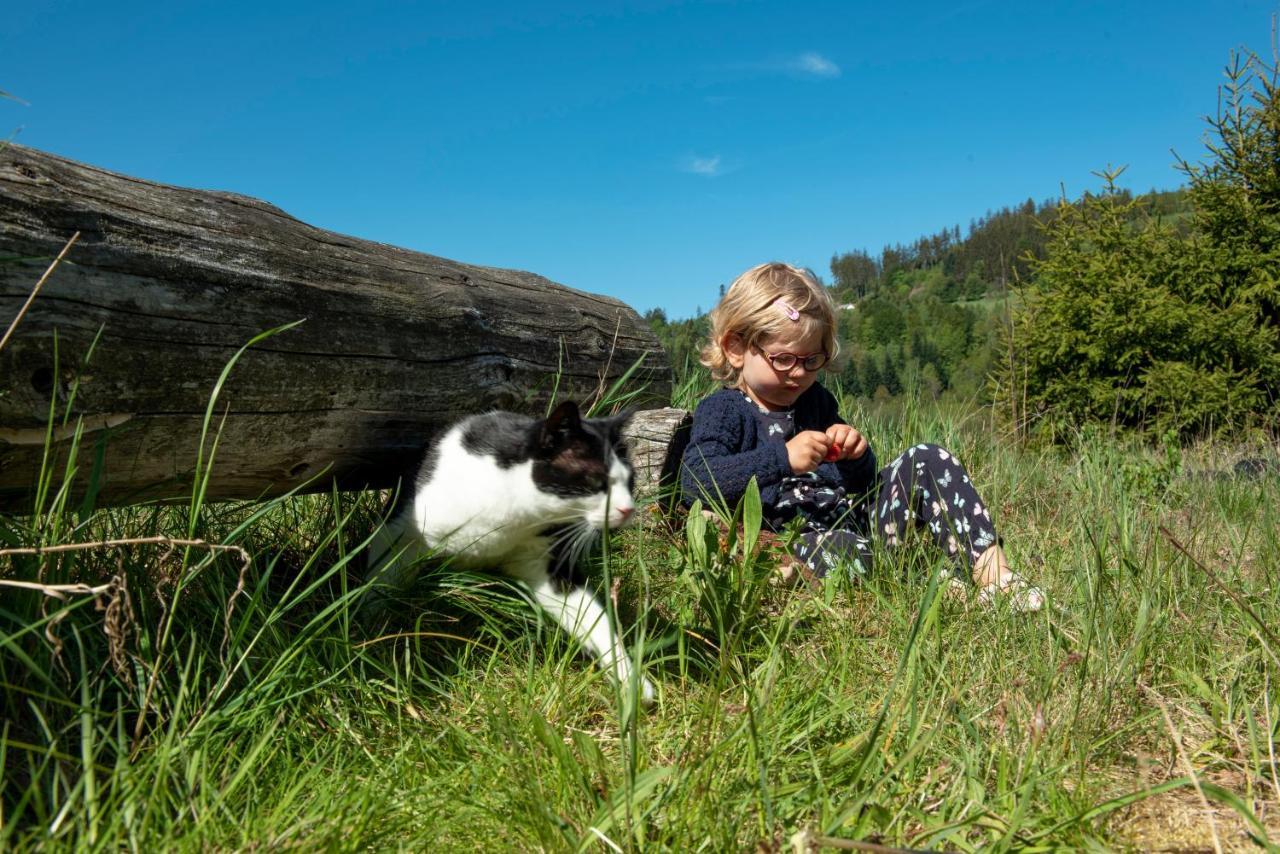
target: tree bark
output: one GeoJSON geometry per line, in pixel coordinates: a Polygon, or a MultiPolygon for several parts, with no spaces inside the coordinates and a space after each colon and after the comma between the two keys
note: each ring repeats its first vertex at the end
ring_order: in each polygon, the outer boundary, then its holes
{"type": "Polygon", "coordinates": [[[8,327],[49,262],[77,230],[81,235],[0,352],[0,509],[27,510],[42,467],[58,488],[79,429],[73,492],[83,493],[94,480],[98,505],[189,496],[197,470],[205,412],[214,399],[202,457],[212,456],[206,498],[258,499],[300,489],[385,487],[436,432],[462,415],[496,408],[541,413],[552,396],[594,401],[637,362],[630,388],[645,385],[639,401],[667,402],[671,380],[667,356],[636,311],[614,299],[573,290],[533,274],[471,265],[328,232],[302,223],[270,204],[243,196],[154,184],[12,144],[0,151],[0,269],[0,335],[8,327]],[[219,377],[240,349],[262,332],[300,321],[297,325],[259,341],[239,357],[215,396],[219,377]],[[51,430],[54,455],[45,461],[45,436],[51,430]]]}
{"type": "Polygon", "coordinates": [[[645,496],[655,496],[665,501],[674,497],[677,486],[678,466],[689,439],[692,416],[688,410],[673,408],[662,408],[636,411],[623,432],[635,474],[636,493],[645,496]]]}

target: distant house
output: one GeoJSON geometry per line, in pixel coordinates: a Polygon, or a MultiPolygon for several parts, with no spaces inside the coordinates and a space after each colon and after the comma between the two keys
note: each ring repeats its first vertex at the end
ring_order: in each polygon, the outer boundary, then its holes
{"type": "Polygon", "coordinates": [[[838,305],[837,307],[842,310],[852,310],[856,308],[856,304],[851,302],[838,305]]]}

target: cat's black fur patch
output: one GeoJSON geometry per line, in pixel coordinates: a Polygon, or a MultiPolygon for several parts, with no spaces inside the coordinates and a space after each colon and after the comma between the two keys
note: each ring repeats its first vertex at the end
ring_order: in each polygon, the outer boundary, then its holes
{"type": "Polygon", "coordinates": [[[416,469],[412,474],[412,480],[401,480],[396,483],[388,504],[384,507],[383,514],[386,519],[395,518],[412,505],[416,491],[431,479],[439,458],[439,442],[433,441],[428,445],[416,469]]]}
{"type": "Polygon", "coordinates": [[[439,443],[433,442],[428,448],[420,463],[414,479],[416,485],[420,486],[428,482],[433,475],[439,459],[439,443]]]}
{"type": "Polygon", "coordinates": [[[540,491],[564,497],[588,495],[606,492],[609,487],[609,472],[603,444],[596,437],[576,436],[568,440],[548,459],[535,460],[532,469],[532,480],[540,491]]]}
{"type": "Polygon", "coordinates": [[[532,418],[505,413],[494,412],[475,416],[469,420],[462,436],[463,444],[466,450],[476,455],[490,456],[505,470],[530,459],[533,441],[538,431],[538,423],[532,418]]]}
{"type": "MultiPolygon", "coordinates": [[[[544,422],[508,413],[490,413],[469,418],[462,434],[462,443],[468,452],[493,458],[501,468],[507,469],[532,459],[532,480],[539,490],[555,495],[569,497],[597,494],[609,489],[609,463],[605,450],[610,448],[624,461],[628,460],[620,432],[630,414],[598,419],[583,419],[575,402],[566,402],[558,406],[544,422]]],[[[426,468],[417,481],[422,484],[431,474],[426,468]]],[[[627,486],[634,489],[634,473],[627,486]]]]}
{"type": "MultiPolygon", "coordinates": [[[[610,466],[607,450],[621,445],[620,432],[629,415],[598,419],[581,419],[576,404],[567,402],[557,408],[542,425],[538,457],[533,464],[532,479],[539,490],[564,497],[601,493],[609,490],[610,466]]],[[[618,455],[626,461],[625,452],[618,455]]]]}

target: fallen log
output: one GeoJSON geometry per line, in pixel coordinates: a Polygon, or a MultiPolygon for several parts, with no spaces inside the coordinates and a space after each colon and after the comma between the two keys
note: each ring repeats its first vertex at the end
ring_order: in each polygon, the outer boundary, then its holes
{"type": "Polygon", "coordinates": [[[642,410],[635,413],[624,431],[630,457],[636,476],[636,492],[643,496],[663,495],[671,499],[677,481],[679,461],[688,443],[693,416],[687,409],[669,408],[642,410]]]}
{"type": "Polygon", "coordinates": [[[470,265],[317,229],[264,202],[235,194],[179,188],[128,177],[13,144],[0,150],[0,328],[3,334],[47,266],[76,231],[80,236],[0,350],[0,510],[25,510],[43,463],[46,433],[51,426],[55,456],[65,457],[79,430],[77,491],[96,478],[99,505],[188,496],[197,470],[205,412],[223,370],[244,346],[265,331],[287,326],[241,353],[216,396],[205,458],[217,433],[217,452],[208,476],[207,499],[262,498],[290,491],[391,486],[398,470],[434,433],[464,414],[498,408],[541,413],[551,397],[596,400],[636,365],[628,386],[644,390],[632,403],[668,401],[671,381],[667,355],[636,311],[614,299],[574,290],[529,273],[470,265]]]}

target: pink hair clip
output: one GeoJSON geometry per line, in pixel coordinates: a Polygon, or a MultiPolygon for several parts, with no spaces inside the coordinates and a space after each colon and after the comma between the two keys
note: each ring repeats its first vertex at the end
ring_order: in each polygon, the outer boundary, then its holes
{"type": "Polygon", "coordinates": [[[780,297],[774,300],[774,304],[780,307],[789,319],[793,321],[798,321],[800,316],[799,312],[792,306],[780,297]]]}

